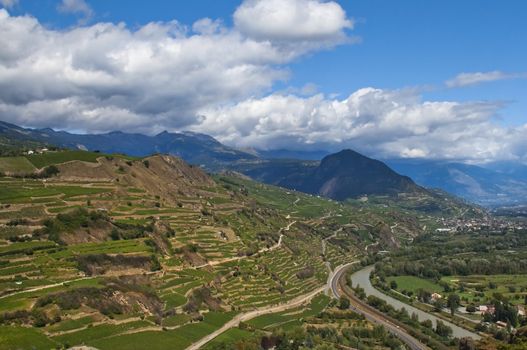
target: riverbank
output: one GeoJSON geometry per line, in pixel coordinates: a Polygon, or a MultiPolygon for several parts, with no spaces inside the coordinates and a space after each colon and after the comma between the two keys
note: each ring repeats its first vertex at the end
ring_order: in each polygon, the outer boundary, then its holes
{"type": "Polygon", "coordinates": [[[371,285],[370,275],[374,268],[373,266],[369,266],[356,272],[351,275],[352,286],[355,288],[359,285],[367,295],[372,295],[383,300],[398,310],[405,308],[410,314],[415,313],[421,323],[426,320],[429,320],[436,326],[438,320],[452,329],[452,335],[457,338],[469,337],[477,340],[481,338],[477,333],[471,332],[452,323],[429,313],[423,311],[411,305],[405,303],[381,292],[371,285]]]}

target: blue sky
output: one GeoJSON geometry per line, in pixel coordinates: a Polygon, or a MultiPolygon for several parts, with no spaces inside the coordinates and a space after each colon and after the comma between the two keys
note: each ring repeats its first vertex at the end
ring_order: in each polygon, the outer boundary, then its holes
{"type": "MultiPolygon", "coordinates": [[[[226,116],[246,113],[250,101],[271,114],[276,110],[268,108],[268,104],[281,105],[277,95],[286,96],[303,105],[296,111],[279,110],[275,113],[293,114],[295,120],[302,117],[295,115],[310,105],[317,113],[335,102],[342,102],[357,91],[370,87],[382,90],[399,105],[403,100],[407,110],[423,107],[424,101],[451,103],[460,103],[458,110],[478,106],[477,110],[466,113],[455,120],[478,121],[482,130],[489,127],[485,123],[497,128],[493,133],[497,137],[519,137],[527,120],[527,24],[525,17],[527,1],[453,0],[430,1],[414,0],[370,0],[336,1],[337,5],[345,14],[345,20],[353,21],[353,28],[345,22],[323,41],[315,35],[292,39],[284,33],[284,37],[262,37],[262,28],[248,28],[233,20],[233,14],[240,8],[258,9],[258,0],[237,1],[225,0],[165,1],[157,0],[145,2],[137,0],[122,1],[88,0],[70,0],[70,10],[63,10],[68,0],[4,0],[11,18],[27,14],[34,17],[43,28],[67,32],[79,27],[89,28],[101,22],[125,23],[128,31],[133,32],[152,22],[165,22],[176,20],[191,32],[194,23],[203,18],[220,19],[224,29],[244,35],[261,43],[265,39],[273,45],[278,53],[289,57],[282,61],[276,57],[261,65],[278,76],[247,88],[247,95],[234,92],[225,99],[214,100],[204,97],[206,106],[198,110],[170,110],[171,119],[186,119],[177,114],[206,113],[215,117],[198,125],[188,122],[167,123],[156,121],[156,130],[187,128],[210,133],[225,142],[244,147],[253,144],[268,149],[273,142],[269,129],[257,135],[245,125],[256,122],[264,127],[284,128],[262,115],[239,121],[239,128],[225,135],[213,124],[225,120],[226,116]],[[480,73],[483,77],[470,84],[461,82],[445,84],[460,74],[480,73]],[[489,103],[492,107],[480,108],[479,102],[489,103]],[[314,95],[321,96],[317,102],[309,100],[314,95]],[[315,89],[301,89],[314,84],[315,89]],[[407,101],[409,90],[413,102],[407,101]],[[386,93],[398,91],[397,95],[386,93]]],[[[438,155],[438,150],[428,149],[425,140],[415,140],[424,130],[435,131],[440,116],[424,126],[411,119],[412,130],[410,134],[390,129],[390,135],[381,127],[394,118],[392,111],[378,111],[391,118],[379,120],[379,135],[391,140],[382,147],[364,147],[368,151],[381,154],[394,147],[399,156],[438,155]],[[394,145],[394,134],[405,134],[405,143],[394,145]]],[[[317,138],[317,130],[310,129],[300,130],[296,123],[289,134],[294,143],[279,146],[322,148],[356,147],[372,140],[368,133],[357,134],[357,128],[349,128],[350,137],[329,132],[317,138]]],[[[483,157],[524,157],[523,146],[517,142],[506,151],[498,150],[500,139],[487,151],[482,144],[477,151],[483,157]]],[[[117,123],[109,126],[148,132],[142,124],[117,123]]],[[[103,126],[87,122],[77,130],[94,131],[107,131],[103,126]]],[[[446,158],[467,157],[464,145],[459,155],[453,149],[446,158]]],[[[328,2],[315,0],[286,0],[299,4],[328,2]]],[[[51,126],[60,127],[60,118],[56,117],[51,126]]],[[[26,117],[21,120],[31,125],[31,118],[26,117]]],[[[317,124],[310,120],[299,124],[317,124]]],[[[347,122],[344,117],[339,117],[338,122],[347,122]]],[[[328,113],[318,119],[330,118],[328,113]]],[[[284,134],[278,133],[276,138],[283,138],[284,134]]]]}

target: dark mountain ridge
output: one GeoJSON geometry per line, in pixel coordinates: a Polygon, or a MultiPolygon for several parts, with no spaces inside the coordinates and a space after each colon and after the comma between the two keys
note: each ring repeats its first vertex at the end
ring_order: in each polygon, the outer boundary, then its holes
{"type": "Polygon", "coordinates": [[[338,200],[343,200],[364,195],[395,195],[399,193],[420,192],[425,191],[418,186],[408,177],[400,175],[379,160],[372,159],[352,150],[347,149],[324,157],[318,166],[305,174],[291,175],[279,182],[280,186],[296,189],[303,192],[320,195],[338,200]]]}

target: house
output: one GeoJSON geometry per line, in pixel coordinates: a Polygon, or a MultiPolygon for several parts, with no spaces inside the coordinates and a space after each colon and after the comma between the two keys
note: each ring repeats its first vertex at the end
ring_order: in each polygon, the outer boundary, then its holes
{"type": "Polygon", "coordinates": [[[434,302],[440,299],[442,299],[442,295],[439,294],[434,292],[434,293],[431,294],[431,298],[432,302],[434,302]]]}
{"type": "Polygon", "coordinates": [[[478,307],[478,311],[482,314],[490,314],[490,315],[494,314],[495,310],[495,309],[494,305],[481,305],[478,307]]]}
{"type": "Polygon", "coordinates": [[[526,315],[525,308],[523,305],[517,305],[516,308],[517,311],[519,316],[525,317],[524,316],[526,315]]]}
{"type": "Polygon", "coordinates": [[[437,227],[436,232],[441,233],[447,233],[452,231],[452,229],[448,228],[438,228],[437,227]]]}
{"type": "Polygon", "coordinates": [[[26,152],[28,153],[26,154],[30,155],[34,154],[34,151],[32,150],[30,150],[26,152]]]}

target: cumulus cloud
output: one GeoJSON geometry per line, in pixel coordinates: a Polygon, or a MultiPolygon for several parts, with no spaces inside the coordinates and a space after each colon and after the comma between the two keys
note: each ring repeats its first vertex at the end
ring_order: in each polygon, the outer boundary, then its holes
{"type": "Polygon", "coordinates": [[[214,21],[199,21],[194,32],[177,22],[150,23],[134,31],[121,24],[103,23],[62,31],[56,31],[45,28],[35,18],[27,16],[15,17],[0,9],[0,99],[1,117],[15,122],[22,121],[27,125],[82,129],[89,131],[103,131],[117,124],[128,130],[155,132],[164,129],[182,128],[199,120],[195,113],[199,107],[239,100],[268,90],[275,81],[285,79],[289,73],[282,67],[294,54],[284,57],[281,51],[268,42],[258,42],[214,21]],[[100,119],[97,111],[110,111],[120,111],[112,119],[133,113],[136,117],[126,128],[127,119],[107,125],[93,121],[100,119]],[[43,103],[56,106],[45,114],[33,114],[33,107],[43,103]],[[79,111],[71,116],[63,111],[71,106],[79,111]]]}
{"type": "Polygon", "coordinates": [[[11,16],[4,8],[0,11],[0,119],[26,126],[93,132],[119,130],[152,134],[165,130],[190,130],[208,133],[231,145],[247,147],[337,150],[349,146],[372,155],[485,160],[495,158],[525,158],[527,126],[506,128],[495,125],[492,119],[502,106],[498,103],[476,102],[423,101],[417,91],[403,90],[360,89],[343,100],[318,94],[315,85],[307,85],[301,89],[286,89],[284,94],[271,93],[274,83],[288,78],[287,64],[301,55],[341,43],[352,24],[340,7],[332,2],[304,0],[305,7],[296,9],[300,0],[264,1],[248,0],[236,10],[234,27],[227,27],[221,21],[205,18],[188,27],[176,21],[150,23],[132,30],[124,24],[100,23],[58,31],[47,28],[32,16],[11,16]],[[243,22],[248,13],[259,14],[258,21],[266,17],[273,25],[266,31],[262,22],[251,29],[243,22]],[[270,21],[273,15],[268,4],[272,4],[286,17],[270,21]],[[300,24],[291,33],[286,30],[287,21],[300,24]],[[329,19],[320,21],[321,16],[329,19]]]}
{"type": "Polygon", "coordinates": [[[90,6],[83,0],[62,0],[62,2],[57,6],[57,10],[62,13],[80,15],[79,24],[83,24],[87,23],[90,18],[94,15],[94,12],[90,6]]]}
{"type": "MultiPolygon", "coordinates": [[[[201,121],[198,110],[202,108],[236,102],[268,92],[275,82],[287,79],[289,73],[285,64],[307,52],[327,48],[326,39],[342,35],[341,28],[351,26],[338,4],[303,0],[309,9],[306,13],[296,14],[309,25],[292,37],[289,43],[257,39],[235,27],[226,27],[221,21],[205,18],[188,27],[176,21],[149,23],[132,31],[125,24],[101,23],[58,31],[47,28],[32,16],[11,16],[4,8],[0,12],[0,118],[32,126],[46,126],[94,132],[111,130],[116,127],[126,130],[152,133],[166,129],[181,129],[201,121]],[[335,28],[322,23],[319,17],[327,15],[327,22],[338,20],[335,28]],[[297,37],[303,41],[296,43],[297,37]]],[[[57,8],[63,12],[91,16],[94,12],[84,0],[63,0],[57,8]]],[[[239,11],[250,5],[258,5],[253,1],[241,3],[239,11]]],[[[282,1],[273,3],[277,11],[283,11],[282,1]]]]}
{"type": "Polygon", "coordinates": [[[272,42],[297,43],[307,43],[309,47],[314,43],[330,45],[341,42],[347,38],[345,30],[353,28],[353,22],[347,18],[345,11],[335,2],[328,2],[317,0],[248,0],[241,4],[234,13],[234,22],[236,27],[241,33],[258,40],[268,40],[272,42]]]}
{"type": "Polygon", "coordinates": [[[313,149],[324,148],[334,150],[349,147],[380,157],[393,157],[450,159],[480,161],[495,159],[526,159],[527,142],[522,135],[527,129],[527,125],[517,128],[504,128],[494,124],[492,120],[501,107],[501,103],[485,102],[475,102],[423,101],[418,93],[412,90],[388,90],[365,88],[352,93],[346,100],[328,99],[321,95],[304,98],[293,95],[274,94],[258,99],[250,99],[231,106],[203,111],[204,121],[196,128],[214,135],[222,141],[242,147],[313,149]]]}
{"type": "Polygon", "coordinates": [[[446,81],[445,84],[449,87],[462,87],[472,85],[476,85],[482,83],[504,80],[512,79],[527,78],[527,73],[505,73],[501,71],[497,71],[482,72],[466,73],[462,73],[453,78],[446,81]]]}
{"type": "Polygon", "coordinates": [[[10,8],[13,7],[18,4],[19,0],[0,0],[0,5],[1,5],[6,8],[10,8]]]}

